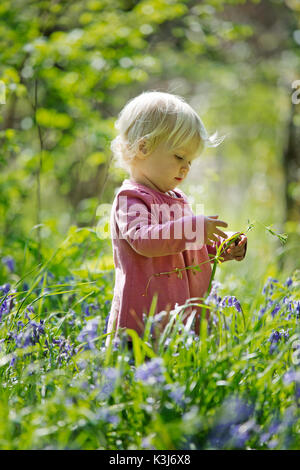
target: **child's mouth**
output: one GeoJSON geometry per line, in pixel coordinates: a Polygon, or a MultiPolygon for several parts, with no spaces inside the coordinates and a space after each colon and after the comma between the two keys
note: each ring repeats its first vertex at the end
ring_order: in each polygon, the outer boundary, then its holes
{"type": "Polygon", "coordinates": [[[175,177],[176,180],[178,181],[182,181],[182,178],[175,177]]]}

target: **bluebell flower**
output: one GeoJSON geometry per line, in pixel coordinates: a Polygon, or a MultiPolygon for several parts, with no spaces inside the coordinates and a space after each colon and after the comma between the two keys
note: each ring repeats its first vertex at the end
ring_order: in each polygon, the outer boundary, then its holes
{"type": "Polygon", "coordinates": [[[225,307],[228,305],[229,307],[233,307],[239,312],[241,312],[241,307],[240,303],[235,296],[225,296],[221,302],[220,301],[220,305],[221,307],[225,307]]]}
{"type": "Polygon", "coordinates": [[[153,385],[158,382],[164,382],[165,379],[163,373],[164,369],[163,368],[163,358],[153,358],[149,362],[138,367],[135,373],[136,380],[140,380],[146,384],[153,385]]]}
{"type": "Polygon", "coordinates": [[[10,290],[10,286],[11,287],[9,283],[5,284],[4,283],[1,287],[0,285],[0,294],[3,295],[7,294],[10,290]]]}
{"type": "Polygon", "coordinates": [[[9,367],[14,367],[16,363],[17,359],[16,355],[13,355],[9,365],[9,367]]]}
{"type": "Polygon", "coordinates": [[[230,426],[229,430],[230,442],[230,447],[237,449],[238,448],[244,448],[246,444],[246,442],[250,439],[251,435],[251,432],[256,430],[257,427],[254,420],[252,419],[247,422],[242,424],[230,426]]]}
{"type": "Polygon", "coordinates": [[[95,343],[93,340],[99,336],[98,331],[99,322],[100,320],[98,316],[87,321],[86,325],[84,327],[77,337],[77,341],[82,342],[86,342],[85,349],[96,349],[95,343]]]}
{"type": "Polygon", "coordinates": [[[18,333],[15,337],[15,341],[17,349],[18,348],[25,348],[31,345],[35,344],[34,337],[33,339],[32,331],[28,330],[26,330],[26,331],[18,333]]]}
{"type": "Polygon", "coordinates": [[[107,368],[103,369],[102,373],[104,378],[103,384],[98,396],[99,400],[107,399],[113,392],[115,388],[116,382],[120,374],[117,368],[107,368]]]}
{"type": "Polygon", "coordinates": [[[108,314],[105,319],[105,324],[103,332],[103,334],[106,334],[107,333],[108,323],[110,315],[108,314]]]}
{"type": "Polygon", "coordinates": [[[270,292],[268,293],[272,293],[274,287],[274,283],[278,283],[279,282],[278,280],[271,277],[269,277],[266,282],[263,288],[263,289],[262,293],[265,294],[269,290],[270,292]]]}
{"type": "Polygon", "coordinates": [[[279,331],[274,331],[274,329],[269,338],[269,340],[272,344],[273,343],[278,343],[281,338],[282,335],[281,334],[279,331]]]}
{"type": "Polygon", "coordinates": [[[237,447],[243,447],[249,438],[249,431],[255,427],[255,421],[249,419],[254,410],[254,406],[237,397],[230,397],[224,401],[215,419],[215,423],[209,435],[209,441],[212,446],[216,448],[237,447]]]}
{"type": "Polygon", "coordinates": [[[276,314],[277,314],[280,309],[280,305],[281,304],[277,303],[271,313],[272,317],[274,318],[276,314]]]}
{"type": "MultiPolygon", "coordinates": [[[[180,385],[176,384],[176,388],[170,391],[170,397],[174,400],[177,405],[182,407],[185,403],[184,395],[185,389],[185,387],[180,385]]],[[[174,388],[174,383],[173,386],[174,388]]]]}
{"type": "Polygon", "coordinates": [[[293,309],[295,309],[296,317],[298,319],[300,319],[300,301],[295,301],[293,304],[293,309]]]}
{"type": "Polygon", "coordinates": [[[52,338],[52,343],[56,345],[61,345],[62,344],[62,340],[60,339],[58,339],[52,338]]]}
{"type": "Polygon", "coordinates": [[[96,414],[96,419],[98,419],[107,423],[113,424],[116,425],[119,423],[119,417],[111,412],[111,411],[105,408],[101,408],[96,414]]]}
{"type": "Polygon", "coordinates": [[[14,272],[15,270],[15,261],[13,257],[9,256],[4,256],[2,259],[2,263],[6,265],[10,272],[14,272]]]}
{"type": "Polygon", "coordinates": [[[290,278],[289,276],[284,284],[285,286],[290,287],[293,283],[291,276],[290,278]]]}
{"type": "Polygon", "coordinates": [[[259,319],[265,314],[266,310],[267,309],[263,307],[259,310],[258,317],[259,319]]]}
{"type": "Polygon", "coordinates": [[[300,370],[297,371],[292,368],[284,374],[283,379],[284,384],[287,385],[291,384],[292,382],[299,383],[300,385],[300,370]]]}

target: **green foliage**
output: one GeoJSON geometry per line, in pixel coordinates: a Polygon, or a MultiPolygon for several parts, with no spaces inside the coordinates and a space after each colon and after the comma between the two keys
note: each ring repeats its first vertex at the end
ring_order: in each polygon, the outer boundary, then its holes
{"type": "MultiPolygon", "coordinates": [[[[61,247],[65,255],[53,254],[47,263],[30,275],[30,285],[24,285],[25,278],[7,290],[7,285],[1,286],[0,360],[1,396],[0,445],[2,449],[208,449],[298,449],[299,402],[299,272],[287,281],[269,278],[261,291],[249,291],[251,303],[243,301],[238,306],[236,297],[226,296],[222,298],[215,283],[206,304],[210,309],[210,321],[202,319],[200,337],[192,333],[193,317],[184,323],[184,306],[176,306],[160,337],[151,336],[161,316],[149,314],[144,337],[140,339],[134,330],[126,330],[133,342],[133,350],[129,352],[121,334],[119,344],[104,349],[106,318],[110,308],[111,288],[108,271],[99,277],[90,272],[88,278],[64,274],[70,270],[68,260],[72,255],[72,265],[81,263],[80,248],[87,234],[73,228],[61,247]],[[73,245],[78,243],[76,252],[73,245]]],[[[156,302],[153,298],[152,314],[156,302]]]]}
{"type": "MultiPolygon", "coordinates": [[[[299,265],[299,222],[285,219],[283,152],[290,106],[291,82],[298,77],[300,55],[296,32],[300,27],[298,0],[278,1],[209,0],[200,3],[190,0],[124,0],[54,1],[2,0],[0,7],[0,80],[5,86],[5,102],[0,107],[0,449],[209,449],[214,448],[299,449],[299,272],[295,271],[291,282],[284,279],[299,265]],[[197,161],[184,190],[196,201],[205,204],[205,213],[217,213],[240,233],[249,220],[262,222],[249,225],[247,260],[240,264],[225,263],[212,275],[210,295],[205,306],[211,309],[210,321],[202,320],[199,338],[192,334],[193,315],[184,325],[184,308],[175,310],[158,341],[151,336],[156,325],[154,298],[143,339],[133,331],[126,331],[134,343],[132,352],[123,344],[105,349],[105,325],[113,294],[114,269],[110,241],[98,238],[94,224],[98,203],[112,201],[115,189],[125,174],[111,162],[110,141],[115,136],[114,121],[125,102],[144,89],[158,89],[184,95],[203,119],[207,129],[228,135],[223,145],[197,161]],[[222,283],[216,292],[215,276],[222,283]],[[240,300],[238,310],[231,294],[240,300]]],[[[297,182],[288,185],[288,194],[297,201],[297,182]]],[[[296,128],[299,123],[299,110],[293,116],[296,128]]]]}

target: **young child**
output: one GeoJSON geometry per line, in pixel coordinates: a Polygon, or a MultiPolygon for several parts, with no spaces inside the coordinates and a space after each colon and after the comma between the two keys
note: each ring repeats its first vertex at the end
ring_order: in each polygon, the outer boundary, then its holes
{"type": "MultiPolygon", "coordinates": [[[[209,254],[216,254],[216,244],[229,237],[221,228],[227,227],[227,223],[214,216],[197,215],[192,212],[186,196],[177,186],[186,178],[193,162],[206,146],[217,146],[223,140],[216,137],[217,133],[209,137],[199,116],[181,97],[162,92],[145,92],[128,102],[120,114],[116,124],[119,134],[112,142],[111,148],[120,165],[130,173],[130,178],[125,180],[117,192],[112,207],[110,224],[115,268],[115,282],[114,295],[107,330],[107,345],[119,328],[131,328],[142,336],[144,328],[143,314],[148,315],[154,295],[158,294],[155,314],[173,309],[176,303],[182,305],[190,298],[203,298],[208,288],[211,275],[211,265],[209,254]],[[200,264],[200,269],[192,269],[200,264]]],[[[245,257],[247,239],[246,235],[241,235],[238,245],[232,244],[224,254],[224,261],[234,259],[240,261],[245,257]]],[[[199,321],[201,309],[197,308],[195,331],[199,335],[199,321]]],[[[185,313],[189,315],[195,307],[188,307],[185,313]]]]}

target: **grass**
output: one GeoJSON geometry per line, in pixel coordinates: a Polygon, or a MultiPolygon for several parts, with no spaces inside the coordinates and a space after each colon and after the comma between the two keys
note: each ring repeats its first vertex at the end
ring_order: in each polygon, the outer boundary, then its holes
{"type": "MultiPolygon", "coordinates": [[[[105,322],[111,305],[113,271],[87,270],[85,243],[92,233],[73,230],[67,241],[43,264],[27,270],[23,279],[16,275],[2,272],[0,339],[0,449],[279,449],[299,449],[300,359],[299,322],[300,310],[299,287],[300,283],[299,272],[294,272],[289,279],[261,280],[265,287],[259,290],[250,284],[239,289],[239,300],[232,297],[227,287],[214,282],[206,302],[211,308],[210,321],[202,320],[199,338],[192,332],[192,321],[183,324],[183,308],[176,307],[158,340],[151,336],[158,318],[149,314],[143,338],[139,338],[134,331],[127,330],[133,341],[133,351],[128,351],[124,338],[109,348],[105,348],[105,322]]],[[[97,249],[91,246],[93,259],[108,255],[98,239],[97,249]]]]}

